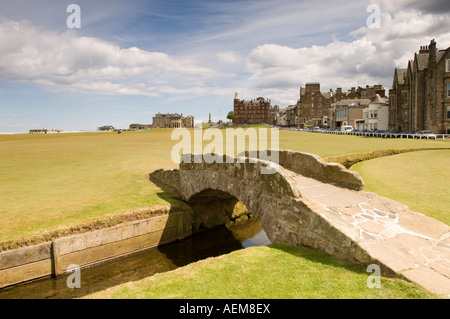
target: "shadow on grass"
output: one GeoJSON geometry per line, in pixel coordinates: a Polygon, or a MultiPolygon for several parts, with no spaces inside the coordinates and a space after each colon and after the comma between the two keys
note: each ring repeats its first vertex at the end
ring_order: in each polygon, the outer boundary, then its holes
{"type": "Polygon", "coordinates": [[[312,262],[324,265],[328,267],[342,268],[359,274],[371,274],[366,272],[366,267],[362,265],[356,265],[348,263],[349,262],[339,260],[332,256],[326,253],[318,251],[308,247],[302,246],[294,246],[286,244],[272,244],[268,246],[273,249],[279,250],[283,252],[288,253],[294,256],[302,258],[312,262]]]}

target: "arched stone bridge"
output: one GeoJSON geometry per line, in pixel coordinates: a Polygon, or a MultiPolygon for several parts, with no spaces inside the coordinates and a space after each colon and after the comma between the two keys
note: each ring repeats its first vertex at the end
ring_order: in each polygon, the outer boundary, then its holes
{"type": "MultiPolygon", "coordinates": [[[[441,222],[410,210],[405,205],[364,190],[364,182],[358,174],[337,163],[327,163],[317,155],[288,151],[279,151],[279,164],[250,157],[248,152],[235,158],[220,155],[223,163],[208,163],[200,156],[200,162],[195,163],[194,159],[200,155],[183,154],[179,170],[159,170],[151,174],[152,179],[157,180],[177,190],[183,200],[194,205],[207,205],[217,200],[232,199],[241,201],[258,220],[272,242],[282,242],[294,245],[304,245],[330,254],[337,258],[356,264],[379,264],[383,275],[399,275],[419,284],[433,292],[450,296],[450,227],[441,222]],[[274,174],[262,174],[262,168],[271,168],[274,174]]],[[[197,219],[197,228],[211,217],[206,215],[197,219]]]]}

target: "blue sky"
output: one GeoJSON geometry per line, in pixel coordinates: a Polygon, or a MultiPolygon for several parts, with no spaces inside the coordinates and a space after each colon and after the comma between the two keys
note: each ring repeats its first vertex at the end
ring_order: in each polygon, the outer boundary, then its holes
{"type": "Polygon", "coordinates": [[[66,130],[93,130],[104,124],[126,129],[130,123],[150,124],[156,112],[176,112],[195,116],[196,121],[207,120],[210,112],[214,120],[223,119],[232,108],[234,93],[238,91],[240,98],[251,99],[262,96],[283,107],[296,103],[300,86],[312,81],[320,81],[322,90],[380,84],[390,89],[395,67],[404,67],[421,45],[427,45],[433,37],[441,50],[450,46],[450,10],[448,1],[438,0],[431,1],[399,0],[394,3],[386,0],[294,1],[160,1],[140,0],[128,1],[108,0],[84,1],[28,0],[0,1],[0,132],[26,132],[32,128],[52,128],[66,130]],[[67,5],[77,3],[81,9],[81,29],[67,28],[67,5]],[[366,21],[371,13],[366,10],[371,3],[378,4],[381,14],[381,28],[369,28],[366,21]]]}

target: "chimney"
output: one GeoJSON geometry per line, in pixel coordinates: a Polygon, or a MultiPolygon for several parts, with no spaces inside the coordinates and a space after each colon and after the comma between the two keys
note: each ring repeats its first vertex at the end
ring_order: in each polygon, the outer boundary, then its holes
{"type": "Polygon", "coordinates": [[[420,46],[419,54],[429,53],[429,49],[428,46],[420,46]]]}
{"type": "Polygon", "coordinates": [[[436,43],[434,39],[433,40],[432,39],[428,48],[428,49],[430,56],[430,60],[433,56],[434,58],[434,60],[431,60],[435,62],[436,58],[436,51],[437,53],[436,43]]]}

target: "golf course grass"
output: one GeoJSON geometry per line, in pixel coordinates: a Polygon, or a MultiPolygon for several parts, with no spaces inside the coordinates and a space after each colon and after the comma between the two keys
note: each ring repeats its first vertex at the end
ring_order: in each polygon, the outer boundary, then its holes
{"type": "MultiPolygon", "coordinates": [[[[0,187],[2,195],[0,199],[0,243],[26,239],[47,232],[95,220],[103,216],[120,214],[126,212],[176,202],[176,200],[164,193],[149,180],[149,173],[161,168],[168,169],[176,168],[177,164],[171,160],[171,149],[179,140],[171,140],[172,130],[159,129],[149,131],[114,133],[83,133],[32,135],[28,134],[16,135],[0,135],[0,187]]],[[[326,158],[339,155],[362,154],[376,150],[390,149],[435,148],[450,148],[450,144],[444,141],[368,138],[352,136],[332,135],[291,131],[280,131],[279,148],[312,153],[326,158]]],[[[445,186],[446,180],[439,180],[430,179],[429,183],[441,183],[445,186]]],[[[207,145],[209,141],[204,141],[203,146],[207,145]]],[[[371,186],[370,179],[365,182],[371,186]]]]}
{"type": "Polygon", "coordinates": [[[450,213],[449,208],[450,188],[446,185],[446,181],[450,181],[450,150],[437,150],[433,151],[424,151],[401,154],[364,161],[354,165],[352,169],[359,173],[365,181],[365,189],[408,205],[411,210],[427,215],[450,225],[450,213]]]}
{"type": "Polygon", "coordinates": [[[418,286],[400,279],[392,279],[381,277],[379,287],[368,288],[368,282],[369,274],[364,267],[350,265],[337,261],[330,256],[307,248],[277,244],[263,247],[253,247],[236,251],[229,254],[203,260],[169,272],[157,274],[135,282],[131,282],[89,295],[84,298],[99,299],[166,299],[183,298],[194,299],[202,298],[215,299],[341,299],[407,299],[438,298],[418,286]]]}

